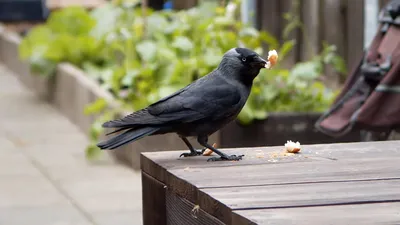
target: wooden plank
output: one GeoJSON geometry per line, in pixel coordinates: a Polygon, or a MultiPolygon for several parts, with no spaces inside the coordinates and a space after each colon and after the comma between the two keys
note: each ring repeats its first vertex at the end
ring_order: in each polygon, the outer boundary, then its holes
{"type": "Polygon", "coordinates": [[[166,173],[167,179],[166,186],[181,196],[193,202],[197,202],[202,198],[200,193],[202,189],[228,187],[248,187],[272,185],[304,184],[321,183],[333,183],[340,182],[377,180],[392,179],[400,179],[400,166],[397,159],[389,160],[385,158],[380,160],[368,160],[364,161],[359,159],[339,162],[311,162],[289,163],[281,163],[266,165],[260,165],[254,166],[250,165],[244,166],[235,166],[214,168],[189,168],[177,170],[170,170],[166,173]]]}
{"type": "Polygon", "coordinates": [[[351,0],[347,0],[346,17],[347,17],[346,26],[347,43],[346,44],[346,59],[347,67],[350,72],[352,68],[357,67],[359,62],[362,57],[364,48],[363,42],[364,38],[364,0],[356,0],[358,1],[351,0]]]}
{"type": "Polygon", "coordinates": [[[271,161],[268,154],[282,151],[282,146],[263,148],[238,149],[222,150],[229,154],[244,153],[246,156],[244,160],[237,162],[206,162],[207,157],[196,157],[176,159],[182,151],[145,153],[142,154],[142,170],[148,173],[156,179],[162,182],[172,192],[194,204],[199,205],[201,209],[227,224],[232,224],[231,211],[248,208],[289,207],[294,207],[314,205],[345,204],[365,202],[400,200],[400,180],[399,176],[400,166],[398,162],[400,155],[399,141],[387,141],[383,142],[307,145],[303,146],[302,153],[293,157],[284,157],[276,162],[271,161]],[[264,157],[258,156],[264,153],[264,157]]]}
{"type": "MultiPolygon", "coordinates": [[[[142,153],[141,164],[142,170],[164,183],[166,179],[165,171],[169,169],[183,169],[187,167],[194,168],[201,168],[224,167],[236,165],[258,165],[271,163],[265,158],[258,158],[258,154],[262,154],[267,155],[273,152],[281,152],[284,146],[275,146],[273,147],[238,148],[236,149],[219,149],[228,154],[245,154],[244,159],[240,161],[210,162],[206,162],[209,157],[203,156],[183,158],[179,158],[179,154],[188,150],[162,152],[150,152],[142,153]]],[[[370,142],[348,143],[324,144],[306,145],[302,146],[302,151],[301,155],[307,157],[287,157],[281,162],[300,161],[327,161],[333,159],[339,160],[344,159],[371,159],[379,157],[385,157],[390,158],[399,157],[400,148],[399,141],[383,141],[381,142],[370,142]]]]}
{"type": "Polygon", "coordinates": [[[173,2],[173,8],[179,10],[185,9],[193,7],[197,5],[197,0],[175,0],[171,1],[173,2]]]}
{"type": "MultiPolygon", "coordinates": [[[[248,186],[247,195],[251,190],[268,189],[268,193],[274,193],[282,187],[297,185],[305,185],[305,191],[309,186],[324,185],[318,190],[323,190],[328,185],[328,192],[333,192],[337,186],[343,185],[345,180],[348,184],[356,185],[355,180],[365,180],[357,182],[365,184],[372,179],[388,179],[399,178],[400,165],[398,161],[400,153],[399,141],[387,141],[383,142],[308,145],[303,146],[302,154],[289,157],[284,157],[275,162],[271,160],[269,153],[282,152],[282,146],[262,148],[238,149],[222,150],[229,154],[243,153],[247,155],[244,160],[237,162],[206,162],[207,157],[177,158],[181,151],[171,152],[142,153],[142,170],[146,171],[166,185],[169,190],[195,204],[200,205],[202,209],[226,223],[230,225],[230,214],[231,210],[221,199],[221,192],[217,192],[217,198],[209,197],[209,190],[221,190],[231,198],[236,199],[249,198],[251,202],[255,196],[235,196],[236,192],[248,186]],[[263,158],[258,154],[264,154],[263,158]]],[[[378,180],[378,183],[384,181],[378,180]]]]}
{"type": "MultiPolygon", "coordinates": [[[[346,37],[345,33],[346,29],[345,24],[345,13],[344,8],[341,1],[335,0],[326,0],[322,2],[324,2],[323,21],[324,21],[323,26],[323,40],[330,44],[336,45],[337,49],[337,53],[344,58],[345,62],[347,60],[346,47],[346,37]]],[[[339,82],[339,76],[334,71],[331,67],[327,67],[325,72],[328,78],[327,83],[331,83],[336,84],[339,82]]]]}
{"type": "Polygon", "coordinates": [[[361,224],[365,225],[388,224],[400,224],[400,203],[381,203],[377,204],[347,205],[324,207],[306,207],[296,208],[261,210],[244,210],[234,211],[232,221],[234,221],[233,225],[246,224],[256,224],[261,225],[265,224],[284,225],[290,224],[303,225],[338,224],[361,224]]]}
{"type": "MultiPolygon", "coordinates": [[[[280,26],[281,21],[279,18],[282,16],[279,10],[279,0],[267,0],[269,1],[261,0],[257,0],[257,7],[256,11],[257,17],[257,28],[261,30],[266,31],[279,40],[280,35],[281,31],[281,24],[280,26]]],[[[264,49],[263,56],[267,58],[268,52],[267,48],[268,49],[270,49],[270,46],[264,45],[264,49]]]]}
{"type": "Polygon", "coordinates": [[[198,208],[192,203],[185,199],[178,196],[170,191],[166,191],[166,197],[167,225],[223,225],[226,224],[207,213],[202,209],[198,208]]]}
{"type": "Polygon", "coordinates": [[[389,1],[391,0],[379,0],[379,8],[381,9],[387,5],[387,3],[391,2],[389,1]]]}
{"type": "Polygon", "coordinates": [[[320,0],[303,0],[302,2],[301,15],[302,21],[304,25],[304,32],[302,36],[302,42],[299,47],[300,47],[300,56],[302,61],[308,60],[320,52],[321,47],[322,27],[322,23],[321,25],[323,15],[321,6],[323,5],[320,0]]]}
{"type": "MultiPolygon", "coordinates": [[[[345,56],[345,46],[346,38],[343,34],[345,30],[345,9],[341,1],[333,0],[325,0],[323,8],[324,32],[323,39],[327,41],[328,43],[336,45],[339,53],[343,56],[345,56]]],[[[349,19],[351,18],[346,18],[349,19]]]]}
{"type": "Polygon", "coordinates": [[[292,51],[287,54],[285,58],[281,63],[283,67],[290,68],[299,60],[300,52],[299,53],[300,48],[299,46],[301,43],[301,39],[300,33],[298,28],[295,29],[290,32],[287,37],[286,37],[284,37],[284,32],[283,34],[284,28],[292,21],[288,21],[282,16],[286,13],[290,13],[293,16],[299,16],[300,18],[300,6],[297,6],[297,5],[296,1],[290,0],[280,0],[279,3],[279,10],[280,14],[278,18],[280,21],[280,30],[281,32],[279,37],[280,37],[281,42],[283,42],[285,38],[288,40],[292,40],[292,39],[296,41],[296,45],[293,47],[292,51]]]}
{"type": "Polygon", "coordinates": [[[394,202],[400,202],[400,179],[393,180],[367,181],[349,182],[327,183],[299,184],[262,186],[244,187],[217,188],[201,189],[199,197],[199,204],[201,208],[207,212],[211,213],[217,209],[235,210],[254,209],[270,209],[300,207],[320,206],[337,205],[375,203],[394,202]]]}
{"type": "MultiPolygon", "coordinates": [[[[400,157],[392,159],[384,158],[367,160],[361,159],[330,161],[299,162],[283,163],[272,163],[254,166],[250,165],[225,167],[217,169],[213,167],[209,168],[191,168],[172,170],[168,170],[172,175],[191,184],[198,189],[217,187],[231,187],[235,186],[239,187],[249,186],[306,183],[325,182],[330,182],[379,179],[394,178],[400,179],[400,165],[399,161],[400,157]]],[[[174,188],[175,183],[168,183],[170,188],[174,188]]],[[[176,188],[182,188],[182,184],[176,186],[176,188]]]]}
{"type": "Polygon", "coordinates": [[[166,193],[165,185],[163,183],[159,182],[153,178],[142,172],[142,187],[143,221],[143,225],[166,225],[166,201],[165,197],[166,193]]]}
{"type": "Polygon", "coordinates": [[[259,29],[267,31],[276,37],[279,38],[281,25],[280,27],[281,21],[280,19],[281,15],[279,9],[279,1],[277,0],[270,0],[268,1],[258,0],[257,15],[258,15],[259,23],[259,29]]]}

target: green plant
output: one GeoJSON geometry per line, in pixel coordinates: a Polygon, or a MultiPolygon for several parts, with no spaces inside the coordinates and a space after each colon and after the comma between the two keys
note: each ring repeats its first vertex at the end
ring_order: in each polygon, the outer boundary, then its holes
{"type": "MultiPolygon", "coordinates": [[[[286,39],[282,44],[268,32],[260,31],[237,20],[238,1],[230,1],[226,7],[220,7],[214,2],[205,2],[194,8],[180,11],[160,11],[144,10],[138,7],[139,1],[118,1],[114,4],[108,4],[89,13],[81,8],[71,7],[52,14],[45,25],[34,28],[21,43],[20,50],[21,57],[30,61],[33,69],[49,76],[58,62],[70,62],[85,70],[87,74],[100,82],[101,86],[111,92],[120,105],[120,111],[105,109],[107,105],[102,98],[88,107],[85,113],[96,114],[98,118],[91,130],[92,145],[87,148],[88,157],[97,154],[95,144],[102,132],[101,123],[114,117],[122,111],[132,111],[142,108],[155,101],[170,94],[212,71],[218,64],[225,51],[237,46],[244,46],[264,55],[262,44],[267,44],[269,49],[277,49],[281,62],[295,45],[295,40],[286,39]]],[[[291,70],[278,66],[271,70],[262,72],[255,81],[252,93],[246,105],[238,117],[243,124],[248,124],[255,119],[266,119],[268,112],[291,111],[321,111],[327,108],[334,98],[334,92],[327,90],[322,82],[318,81],[318,77],[323,74],[325,65],[332,64],[339,70],[343,66],[333,47],[326,45],[321,53],[309,61],[298,63],[291,70]]],[[[284,32],[288,33],[302,24],[286,15],[290,22],[284,32]]]]}
{"type": "Polygon", "coordinates": [[[78,66],[82,66],[84,62],[89,62],[100,63],[105,60],[106,56],[101,54],[102,47],[96,37],[90,35],[90,31],[95,27],[96,21],[83,8],[77,7],[72,7],[52,13],[45,25],[40,25],[32,29],[27,36],[22,41],[19,47],[19,52],[21,58],[30,62],[32,70],[38,74],[48,76],[52,73],[58,62],[70,62],[78,66]]]}

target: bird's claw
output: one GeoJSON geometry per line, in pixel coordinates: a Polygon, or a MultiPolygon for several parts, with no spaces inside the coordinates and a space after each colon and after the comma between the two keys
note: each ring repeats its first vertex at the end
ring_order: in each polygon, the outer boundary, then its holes
{"type": "Polygon", "coordinates": [[[214,157],[210,158],[206,161],[238,161],[243,159],[241,158],[245,155],[228,155],[230,156],[214,157]]]}
{"type": "Polygon", "coordinates": [[[182,153],[179,157],[183,157],[181,156],[185,157],[198,156],[203,154],[204,150],[199,150],[201,151],[190,152],[186,153],[182,153]]]}

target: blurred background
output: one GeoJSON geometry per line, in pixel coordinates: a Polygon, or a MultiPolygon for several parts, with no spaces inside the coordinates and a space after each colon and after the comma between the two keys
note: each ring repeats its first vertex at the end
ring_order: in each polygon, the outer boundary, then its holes
{"type": "Polygon", "coordinates": [[[105,121],[142,108],[155,101],[172,93],[213,70],[219,63],[224,52],[234,47],[247,47],[266,57],[269,50],[276,49],[279,55],[279,63],[274,69],[261,72],[255,82],[250,98],[236,121],[212,136],[212,140],[223,148],[283,145],[288,139],[306,144],[362,141],[360,130],[354,130],[341,137],[331,137],[315,130],[314,123],[331,106],[347,77],[359,63],[377,31],[379,10],[389,1],[375,0],[153,0],[85,0],[78,1],[68,0],[0,0],[0,18],[1,26],[0,53],[2,75],[0,98],[3,113],[0,122],[0,149],[0,224],[141,224],[140,152],[185,149],[185,145],[174,135],[150,137],[113,152],[101,153],[95,144],[105,136],[101,124],[105,121]]]}

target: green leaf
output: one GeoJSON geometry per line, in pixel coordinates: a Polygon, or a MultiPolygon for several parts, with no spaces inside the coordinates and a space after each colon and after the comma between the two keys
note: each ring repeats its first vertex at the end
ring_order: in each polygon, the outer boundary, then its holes
{"type": "MultiPolygon", "coordinates": [[[[156,32],[164,32],[164,31],[169,25],[169,24],[166,17],[161,14],[154,13],[148,17],[147,20],[147,27],[146,27],[149,34],[152,34],[156,32]]],[[[166,33],[168,33],[171,31],[169,30],[170,31],[166,33]]],[[[170,29],[172,28],[170,27],[169,27],[170,29]]]]}
{"type": "Polygon", "coordinates": [[[332,64],[333,66],[336,71],[342,74],[347,74],[348,72],[346,64],[343,58],[339,56],[334,56],[332,60],[332,64]]]}
{"type": "Polygon", "coordinates": [[[35,27],[27,34],[27,36],[26,37],[22,39],[21,43],[19,46],[19,54],[21,58],[22,59],[26,59],[38,51],[43,55],[47,50],[48,49],[48,45],[52,42],[53,36],[52,30],[43,25],[39,25],[35,27]]]}
{"type": "Polygon", "coordinates": [[[168,96],[172,94],[180,89],[180,87],[175,85],[176,86],[169,85],[171,86],[164,86],[159,88],[158,90],[158,94],[159,98],[162,98],[168,96]]]}
{"type": "Polygon", "coordinates": [[[253,121],[254,117],[252,110],[249,105],[247,102],[239,114],[237,118],[242,125],[249,125],[253,121]]]}
{"type": "Polygon", "coordinates": [[[86,155],[87,158],[89,159],[93,159],[97,157],[101,154],[101,150],[96,145],[96,143],[91,143],[91,144],[87,146],[85,151],[86,155]]]}
{"type": "Polygon", "coordinates": [[[46,23],[48,27],[56,33],[61,33],[75,35],[85,35],[89,34],[90,30],[94,27],[96,22],[90,15],[83,7],[75,6],[70,6],[58,11],[55,11],[51,13],[46,23]]]}
{"type": "Polygon", "coordinates": [[[140,73],[140,71],[136,69],[134,69],[127,71],[127,74],[123,77],[122,81],[122,85],[127,86],[132,86],[133,82],[134,84],[134,80],[140,73]]]}
{"type": "Polygon", "coordinates": [[[175,60],[177,56],[174,50],[169,48],[166,46],[159,46],[157,49],[158,56],[158,60],[161,62],[166,61],[166,62],[170,61],[175,60]]]}
{"type": "Polygon", "coordinates": [[[259,31],[256,29],[252,27],[246,27],[240,31],[239,35],[242,36],[258,37],[259,35],[259,31]]]}
{"type": "Polygon", "coordinates": [[[184,36],[177,36],[172,44],[172,46],[183,51],[189,51],[193,49],[193,44],[189,38],[184,36]]]}
{"type": "Polygon", "coordinates": [[[141,42],[136,45],[136,50],[140,56],[144,61],[152,61],[156,56],[157,51],[157,47],[155,43],[154,42],[149,40],[146,40],[141,42]]]}
{"type": "Polygon", "coordinates": [[[292,21],[288,24],[285,27],[283,31],[283,35],[282,35],[284,39],[288,39],[291,32],[297,28],[301,25],[299,21],[293,20],[295,21],[292,21]]]}
{"type": "Polygon", "coordinates": [[[96,120],[91,127],[90,132],[90,136],[91,140],[97,140],[103,130],[102,125],[101,127],[102,121],[98,120],[96,120]]]}
{"type": "Polygon", "coordinates": [[[264,42],[269,45],[268,48],[271,49],[277,49],[279,45],[279,43],[278,39],[273,36],[273,35],[266,31],[262,31],[261,33],[260,31],[260,39],[264,42]]]}
{"type": "Polygon", "coordinates": [[[223,54],[220,50],[216,49],[210,49],[212,48],[208,49],[207,49],[204,55],[204,57],[203,59],[206,65],[206,66],[217,67],[220,62],[223,54]]]}
{"type": "Polygon", "coordinates": [[[289,40],[291,41],[286,41],[282,46],[279,51],[279,56],[281,61],[291,50],[292,50],[296,43],[296,41],[294,40],[289,40]]]}
{"type": "Polygon", "coordinates": [[[262,109],[257,109],[253,110],[253,115],[255,119],[259,120],[263,120],[267,118],[268,116],[268,112],[261,108],[262,109]]]}
{"type": "Polygon", "coordinates": [[[33,73],[44,77],[48,77],[54,74],[57,65],[56,63],[42,58],[37,57],[33,58],[33,56],[30,60],[30,68],[33,73]]]}
{"type": "Polygon", "coordinates": [[[118,19],[122,12],[122,9],[115,6],[115,5],[108,3],[107,3],[103,5],[92,10],[90,14],[92,18],[96,21],[96,24],[94,28],[90,31],[90,35],[99,39],[113,30],[118,21],[118,19]]]}
{"type": "Polygon", "coordinates": [[[98,98],[96,101],[85,107],[84,112],[85,115],[89,115],[96,114],[100,112],[106,108],[107,107],[107,103],[105,99],[103,98],[98,98]]]}
{"type": "Polygon", "coordinates": [[[320,75],[321,65],[318,63],[310,61],[311,62],[305,62],[296,64],[292,70],[291,69],[290,75],[292,78],[308,80],[311,80],[315,79],[320,75]]]}

